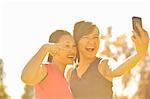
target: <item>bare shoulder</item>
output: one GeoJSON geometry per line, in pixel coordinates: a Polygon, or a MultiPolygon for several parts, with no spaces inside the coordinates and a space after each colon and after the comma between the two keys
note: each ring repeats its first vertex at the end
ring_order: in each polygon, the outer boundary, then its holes
{"type": "Polygon", "coordinates": [[[100,74],[104,76],[107,80],[112,81],[112,75],[111,77],[112,71],[112,70],[109,64],[109,59],[108,58],[104,58],[103,60],[102,58],[98,66],[98,70],[100,74]]]}
{"type": "Polygon", "coordinates": [[[105,68],[105,66],[113,70],[116,68],[117,68],[118,64],[116,60],[112,58],[106,57],[105,57],[100,60],[98,68],[102,68],[104,66],[105,68]],[[102,65],[102,66],[101,67],[101,65],[102,65]]]}
{"type": "Polygon", "coordinates": [[[110,60],[102,58],[101,59],[99,63],[98,68],[99,73],[104,74],[104,73],[106,70],[106,65],[108,68],[108,61],[110,60]]]}

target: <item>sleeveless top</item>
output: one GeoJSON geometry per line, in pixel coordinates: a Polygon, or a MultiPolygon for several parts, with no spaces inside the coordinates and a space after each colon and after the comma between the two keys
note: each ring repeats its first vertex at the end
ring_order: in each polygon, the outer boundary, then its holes
{"type": "Polygon", "coordinates": [[[53,64],[44,64],[46,65],[42,65],[45,66],[47,69],[48,73],[46,77],[39,83],[35,86],[35,96],[36,98],[34,99],[73,99],[70,88],[62,73],[58,70],[57,70],[53,64]]]}
{"type": "Polygon", "coordinates": [[[70,78],[69,81],[72,93],[75,99],[112,99],[112,82],[111,82],[105,78],[99,73],[98,69],[98,65],[101,59],[97,58],[90,64],[90,65],[86,71],[82,76],[80,79],[77,75],[77,71],[76,68],[73,70],[70,78]]]}

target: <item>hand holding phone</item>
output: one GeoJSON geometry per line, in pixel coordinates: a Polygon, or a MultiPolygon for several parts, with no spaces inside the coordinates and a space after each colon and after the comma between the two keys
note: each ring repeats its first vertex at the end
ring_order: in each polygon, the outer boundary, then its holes
{"type": "Polygon", "coordinates": [[[140,36],[141,36],[140,33],[140,32],[136,24],[138,24],[142,29],[142,18],[141,17],[137,17],[135,16],[133,17],[132,18],[133,30],[140,36]]]}

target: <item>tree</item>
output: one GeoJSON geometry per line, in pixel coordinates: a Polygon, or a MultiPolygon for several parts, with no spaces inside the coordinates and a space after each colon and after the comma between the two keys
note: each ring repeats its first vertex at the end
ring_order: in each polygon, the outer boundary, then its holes
{"type": "Polygon", "coordinates": [[[10,99],[10,96],[6,93],[5,88],[6,88],[3,83],[3,79],[5,74],[3,71],[3,69],[4,63],[2,59],[0,59],[0,99],[10,99]]]}
{"type": "Polygon", "coordinates": [[[25,85],[24,89],[25,93],[22,95],[22,99],[34,99],[34,87],[33,86],[25,85]]]}

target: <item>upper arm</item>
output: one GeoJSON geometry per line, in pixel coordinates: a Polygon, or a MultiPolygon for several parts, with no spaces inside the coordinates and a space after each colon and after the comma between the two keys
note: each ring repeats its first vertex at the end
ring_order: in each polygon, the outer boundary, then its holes
{"type": "Polygon", "coordinates": [[[46,67],[42,66],[41,66],[39,70],[37,72],[35,77],[31,80],[25,80],[21,79],[23,80],[25,84],[30,85],[35,85],[42,81],[47,75],[48,74],[47,69],[46,67]]]}
{"type": "Polygon", "coordinates": [[[35,80],[35,83],[39,83],[40,82],[44,79],[45,79],[45,78],[47,75],[48,74],[47,69],[46,67],[42,66],[39,70],[39,71],[35,80]]]}

